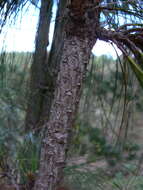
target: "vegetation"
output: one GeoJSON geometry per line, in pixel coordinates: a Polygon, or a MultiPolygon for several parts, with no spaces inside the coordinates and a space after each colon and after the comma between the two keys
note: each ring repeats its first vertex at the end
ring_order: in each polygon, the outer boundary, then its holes
{"type": "MultiPolygon", "coordinates": [[[[118,123],[116,125],[120,126],[121,118],[116,121],[118,116],[122,113],[122,107],[124,99],[119,96],[123,83],[123,77],[120,68],[116,68],[116,62],[111,58],[106,56],[96,57],[94,56],[89,66],[88,71],[84,85],[83,93],[77,119],[74,130],[74,136],[72,145],[70,149],[69,157],[75,157],[80,163],[80,158],[84,159],[84,163],[78,164],[74,162],[71,167],[70,162],[65,169],[65,180],[66,185],[70,186],[74,189],[79,189],[83,190],[88,188],[95,189],[104,189],[106,185],[110,189],[119,189],[127,186],[134,189],[136,188],[140,189],[142,184],[142,180],[139,173],[135,179],[138,161],[140,157],[140,143],[135,144],[136,137],[131,139],[132,134],[129,133],[133,132],[136,136],[137,130],[133,131],[131,122],[128,128],[128,132],[129,136],[127,137],[122,151],[116,143],[118,135],[116,136],[112,130],[108,119],[112,122],[118,123]],[[94,170],[90,170],[92,163],[98,163],[94,170]],[[114,100],[113,108],[110,111],[110,103],[114,100]],[[116,76],[115,84],[113,83],[112,76],[116,76]],[[96,95],[95,92],[95,85],[99,84],[96,88],[96,95]],[[107,117],[104,112],[106,108],[107,117]],[[118,89],[116,89],[116,84],[118,84],[118,89]],[[123,165],[119,167],[119,162],[123,165]],[[123,178],[127,174],[126,180],[123,178]],[[95,73],[98,69],[98,75],[95,73]],[[96,106],[98,106],[98,113],[97,111],[96,106]],[[100,166],[100,162],[104,164],[100,166]],[[103,112],[103,115],[98,115],[103,112]]],[[[3,80],[1,80],[1,96],[0,100],[1,104],[0,145],[0,157],[1,175],[7,173],[7,174],[3,179],[4,182],[12,183],[11,177],[15,179],[15,183],[26,184],[26,188],[30,188],[34,182],[36,173],[38,168],[40,147],[39,140],[40,137],[35,137],[32,131],[25,134],[24,125],[24,116],[26,112],[26,102],[24,97],[26,97],[27,80],[29,79],[30,65],[32,62],[32,54],[28,53],[18,53],[14,52],[10,53],[1,54],[1,65],[3,65],[0,75],[3,80]],[[7,178],[8,174],[11,178],[7,178]],[[6,60],[3,63],[3,58],[6,60]]],[[[132,114],[142,113],[142,90],[138,85],[136,79],[131,77],[128,84],[127,93],[132,104],[134,106],[132,114]],[[130,94],[135,87],[136,91],[134,95],[130,94]],[[140,94],[140,99],[133,98],[140,94]]]]}

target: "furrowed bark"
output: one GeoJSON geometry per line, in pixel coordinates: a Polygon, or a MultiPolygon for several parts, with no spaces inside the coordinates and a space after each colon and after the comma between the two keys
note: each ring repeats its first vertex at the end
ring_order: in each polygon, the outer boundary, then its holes
{"type": "Polygon", "coordinates": [[[56,89],[54,94],[54,98],[51,109],[49,121],[44,125],[46,131],[45,136],[42,142],[41,155],[40,166],[37,179],[33,190],[55,190],[62,179],[62,175],[63,169],[65,165],[66,153],[68,149],[68,145],[71,132],[73,124],[75,119],[76,113],[80,99],[81,89],[83,81],[84,76],[86,71],[86,67],[89,61],[92,48],[95,43],[97,39],[95,32],[98,28],[99,18],[99,13],[94,11],[94,13],[89,10],[90,14],[86,15],[87,12],[83,11],[79,15],[75,14],[82,8],[83,10],[83,4],[87,6],[90,1],[90,6],[92,1],[88,0],[86,1],[80,0],[82,6],[75,7],[77,1],[73,1],[74,3],[70,5],[70,9],[71,13],[68,14],[68,20],[64,28],[65,33],[63,45],[63,49],[60,64],[60,69],[57,80],[56,85],[56,89]]]}
{"type": "Polygon", "coordinates": [[[40,117],[42,109],[43,100],[44,92],[45,78],[45,74],[47,66],[47,47],[49,43],[49,41],[48,37],[50,24],[51,20],[52,10],[53,0],[42,0],[41,3],[40,13],[39,18],[39,23],[37,31],[36,42],[35,52],[33,56],[33,62],[31,68],[30,84],[29,91],[30,91],[25,121],[25,130],[26,132],[32,130],[30,129],[34,129],[35,130],[38,126],[39,121],[40,123],[40,117]]]}
{"type": "Polygon", "coordinates": [[[86,66],[89,60],[90,55],[92,46],[90,45],[87,39],[82,40],[75,36],[76,37],[70,37],[65,40],[64,51],[61,62],[60,72],[58,76],[57,84],[57,88],[55,92],[55,98],[51,110],[51,115],[49,121],[45,126],[48,130],[44,139],[42,148],[41,153],[41,159],[40,164],[39,177],[36,183],[35,190],[53,190],[60,179],[59,175],[61,171],[65,164],[65,155],[68,143],[69,134],[72,127],[80,97],[82,82],[85,71],[86,66]]]}

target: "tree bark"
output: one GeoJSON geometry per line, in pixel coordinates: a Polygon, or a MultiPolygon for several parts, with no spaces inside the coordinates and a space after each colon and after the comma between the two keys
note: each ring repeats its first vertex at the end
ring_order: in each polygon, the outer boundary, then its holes
{"type": "Polygon", "coordinates": [[[43,141],[43,144],[41,152],[41,157],[39,175],[37,182],[36,180],[35,190],[51,190],[55,189],[57,183],[59,182],[61,170],[65,166],[65,161],[66,151],[68,143],[69,133],[70,132],[75,118],[75,114],[80,98],[81,89],[83,77],[85,73],[85,69],[87,64],[89,60],[92,47],[86,39],[82,40],[75,36],[76,37],[69,37],[65,39],[64,50],[61,62],[60,72],[58,76],[57,84],[57,88],[55,92],[55,98],[52,105],[50,118],[48,123],[46,124],[47,132],[43,141]]]}
{"type": "MultiPolygon", "coordinates": [[[[64,28],[65,33],[63,45],[63,49],[60,64],[60,69],[57,80],[53,103],[51,108],[49,121],[44,125],[45,129],[46,129],[45,136],[42,142],[41,155],[40,166],[37,179],[33,190],[55,190],[62,179],[62,175],[63,169],[65,165],[66,154],[68,147],[70,137],[70,133],[75,119],[76,113],[80,99],[82,85],[84,76],[86,71],[86,67],[89,61],[91,53],[92,48],[95,43],[97,39],[96,32],[95,32],[98,27],[99,19],[99,12],[93,12],[92,18],[90,13],[85,19],[85,12],[82,12],[81,15],[75,16],[71,18],[70,14],[71,15],[75,15],[75,9],[73,8],[74,4],[71,9],[71,14],[69,13],[67,18],[67,22],[64,28]]],[[[81,5],[76,8],[80,11],[81,5]]],[[[88,0],[85,2],[89,2],[88,0]]]]}
{"type": "Polygon", "coordinates": [[[48,1],[46,0],[42,0],[41,3],[40,13],[39,18],[39,23],[37,31],[36,42],[35,52],[33,56],[33,62],[31,68],[30,84],[29,91],[30,91],[25,121],[25,132],[29,131],[34,128],[35,131],[40,121],[40,116],[42,111],[43,99],[45,86],[45,77],[47,65],[47,47],[49,43],[49,41],[48,37],[51,19],[52,11],[53,0],[48,1]]]}

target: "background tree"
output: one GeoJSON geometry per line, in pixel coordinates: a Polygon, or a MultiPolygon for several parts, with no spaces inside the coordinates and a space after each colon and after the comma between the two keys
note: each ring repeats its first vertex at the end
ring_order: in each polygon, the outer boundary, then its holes
{"type": "Polygon", "coordinates": [[[52,46],[50,51],[47,55],[48,36],[50,24],[52,7],[53,3],[52,1],[47,2],[47,0],[45,3],[48,3],[48,12],[45,6],[43,1],[43,5],[41,5],[41,7],[39,19],[39,25],[36,38],[36,46],[35,53],[33,59],[33,63],[31,67],[32,71],[31,72],[31,84],[29,88],[30,94],[30,98],[28,102],[28,107],[26,115],[26,122],[25,126],[26,130],[31,131],[32,128],[36,133],[40,131],[39,127],[46,121],[48,120],[49,116],[50,109],[53,98],[53,95],[55,87],[55,83],[57,76],[57,75],[59,68],[59,64],[63,43],[62,45],[63,31],[64,19],[61,19],[63,16],[67,0],[61,0],[58,5],[58,9],[55,24],[55,31],[54,33],[52,46]],[[43,64],[40,63],[43,62],[43,64]]]}
{"type": "Polygon", "coordinates": [[[36,39],[35,52],[33,56],[33,62],[31,66],[31,75],[29,91],[29,95],[28,106],[26,116],[25,127],[26,131],[29,131],[34,128],[34,129],[38,128],[38,126],[40,123],[40,117],[42,110],[43,101],[45,86],[45,74],[47,70],[47,62],[48,58],[47,47],[49,44],[49,31],[52,14],[53,0],[48,1],[44,0],[42,1],[41,2],[41,6],[40,11],[38,28],[36,36],[36,39]]]}

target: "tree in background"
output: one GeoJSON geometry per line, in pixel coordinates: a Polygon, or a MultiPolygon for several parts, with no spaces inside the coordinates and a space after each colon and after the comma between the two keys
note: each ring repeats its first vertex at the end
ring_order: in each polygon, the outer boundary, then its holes
{"type": "Polygon", "coordinates": [[[52,101],[55,88],[55,84],[59,67],[59,63],[62,52],[63,42],[62,43],[63,33],[63,26],[65,22],[65,19],[61,19],[64,13],[65,7],[68,0],[61,0],[58,5],[58,9],[56,18],[55,29],[54,33],[52,46],[50,51],[47,55],[47,47],[49,44],[48,40],[48,36],[51,18],[51,14],[53,2],[51,1],[40,1],[43,3],[40,8],[39,25],[36,37],[36,47],[31,68],[31,80],[29,89],[30,97],[28,104],[28,108],[26,114],[26,119],[25,128],[27,132],[33,130],[35,134],[40,131],[39,127],[46,121],[48,120],[52,101]]]}
{"type": "Polygon", "coordinates": [[[26,131],[29,131],[34,128],[34,129],[38,128],[38,125],[40,121],[40,117],[42,110],[42,105],[44,94],[45,80],[45,76],[47,69],[47,59],[48,61],[47,55],[48,57],[47,51],[47,47],[49,44],[49,40],[48,38],[50,25],[52,14],[52,10],[53,2],[52,0],[48,1],[47,0],[43,0],[42,2],[41,0],[41,6],[40,11],[38,28],[36,36],[36,40],[35,51],[33,57],[33,62],[31,66],[31,71],[29,91],[29,96],[27,112],[26,111],[25,127],[26,131]]]}

